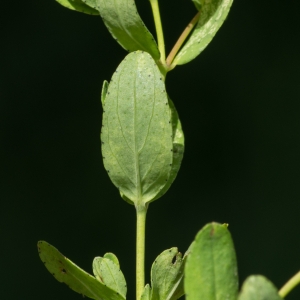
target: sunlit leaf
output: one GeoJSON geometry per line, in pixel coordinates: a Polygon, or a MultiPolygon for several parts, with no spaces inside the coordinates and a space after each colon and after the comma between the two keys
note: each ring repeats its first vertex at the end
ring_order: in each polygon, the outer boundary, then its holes
{"type": "Polygon", "coordinates": [[[278,291],[274,285],[268,279],[263,276],[259,275],[252,275],[247,278],[243,284],[241,291],[239,295],[238,300],[282,300],[282,298],[278,295],[278,291]]]}
{"type": "Polygon", "coordinates": [[[197,9],[199,9],[200,13],[200,17],[198,22],[191,34],[184,45],[180,50],[176,56],[172,64],[177,65],[181,65],[187,63],[192,60],[200,54],[206,47],[211,41],[225,20],[228,14],[233,1],[234,0],[193,0],[197,9]]]}
{"type": "Polygon", "coordinates": [[[138,13],[134,0],[96,0],[97,7],[103,20],[109,31],[119,44],[125,49],[130,52],[138,50],[142,50],[148,52],[156,60],[160,58],[160,54],[156,43],[152,35],[146,27],[138,13]]]}
{"type": "Polygon", "coordinates": [[[237,300],[238,286],[237,265],[234,247],[230,234],[226,226],[215,223],[212,223],[205,226],[197,235],[195,240],[191,245],[185,268],[185,276],[184,285],[187,300],[197,300],[201,299],[210,300],[237,300]]]}
{"type": "Polygon", "coordinates": [[[143,300],[150,300],[151,294],[151,289],[149,285],[150,284],[147,284],[144,289],[140,299],[143,300]]]}
{"type": "Polygon", "coordinates": [[[76,265],[59,252],[55,247],[44,241],[38,241],[38,251],[41,259],[45,266],[48,270],[59,282],[63,282],[70,288],[76,292],[92,299],[103,300],[124,300],[125,298],[99,281],[94,277],[83,270],[76,265]]]}
{"type": "Polygon", "coordinates": [[[134,204],[145,204],[153,200],[160,192],[168,182],[172,168],[173,154],[173,139],[170,109],[164,83],[159,70],[153,58],[146,52],[138,51],[129,54],[118,67],[109,84],[103,107],[103,123],[101,136],[104,165],[112,181],[116,185],[127,200],[134,204]]]}
{"type": "Polygon", "coordinates": [[[183,260],[181,253],[179,253],[176,247],[163,251],[155,260],[152,266],[151,273],[151,283],[152,287],[151,296],[151,300],[175,300],[179,298],[184,294],[183,287],[183,277],[184,273],[185,257],[183,260]]]}
{"type": "Polygon", "coordinates": [[[93,262],[93,272],[96,278],[100,281],[105,285],[119,294],[124,298],[126,298],[127,288],[126,282],[123,274],[118,263],[118,261],[114,255],[111,253],[105,257],[96,257],[93,262]],[[115,263],[117,260],[117,264],[115,263]]]}
{"type": "MultiPolygon", "coordinates": [[[[99,11],[88,5],[84,3],[86,1],[80,0],[55,0],[63,6],[72,10],[92,15],[99,15],[99,11]]],[[[88,0],[90,1],[92,0],[88,0]]]]}
{"type": "Polygon", "coordinates": [[[179,117],[176,109],[174,104],[170,98],[168,98],[169,100],[169,104],[171,111],[171,122],[172,126],[173,144],[173,160],[172,167],[169,180],[165,186],[161,191],[156,197],[154,200],[160,197],[166,193],[175,179],[180,168],[183,157],[184,151],[184,135],[179,117]]]}

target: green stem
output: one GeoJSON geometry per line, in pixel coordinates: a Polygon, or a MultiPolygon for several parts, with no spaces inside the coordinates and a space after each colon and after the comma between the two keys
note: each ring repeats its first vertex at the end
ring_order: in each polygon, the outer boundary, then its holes
{"type": "Polygon", "coordinates": [[[189,23],[180,36],[170,53],[167,58],[166,62],[167,66],[170,66],[173,60],[183,44],[186,39],[198,21],[200,16],[200,10],[189,23]]]}
{"type": "Polygon", "coordinates": [[[165,51],[165,47],[164,38],[161,20],[158,2],[158,0],[150,0],[150,2],[153,14],[155,24],[156,32],[157,36],[158,46],[160,53],[161,57],[160,58],[162,64],[164,65],[165,63],[165,56],[166,58],[165,51]]]}
{"type": "Polygon", "coordinates": [[[137,205],[136,207],[137,219],[137,224],[136,247],[136,300],[140,300],[145,284],[145,273],[144,269],[145,257],[145,227],[146,219],[147,207],[143,205],[137,205]]]}
{"type": "Polygon", "coordinates": [[[291,292],[299,283],[300,285],[300,271],[294,275],[284,286],[280,289],[279,294],[282,298],[285,298],[287,294],[291,292]]]}

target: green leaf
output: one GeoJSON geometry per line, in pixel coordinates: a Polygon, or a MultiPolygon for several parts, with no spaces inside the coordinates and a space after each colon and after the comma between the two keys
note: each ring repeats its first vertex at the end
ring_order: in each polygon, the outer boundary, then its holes
{"type": "Polygon", "coordinates": [[[182,284],[183,280],[184,271],[185,259],[182,259],[182,255],[178,251],[176,247],[170,249],[163,252],[157,257],[152,266],[151,273],[151,281],[152,285],[151,300],[175,300],[181,297],[184,293],[182,284]]]}
{"type": "Polygon", "coordinates": [[[96,10],[97,10],[99,16],[99,10],[98,12],[97,7],[96,0],[80,0],[90,7],[96,10]]]}
{"type": "Polygon", "coordinates": [[[173,160],[172,167],[169,180],[165,186],[161,191],[156,197],[154,200],[158,199],[159,198],[166,193],[175,179],[180,168],[184,152],[184,135],[179,117],[176,109],[174,104],[170,98],[168,97],[170,109],[171,109],[171,122],[172,126],[173,146],[173,160]]]}
{"type": "Polygon", "coordinates": [[[177,54],[172,64],[175,65],[181,65],[189,62],[199,55],[206,47],[211,41],[219,29],[222,25],[228,14],[233,1],[234,0],[194,0],[196,8],[200,10],[200,17],[198,22],[187,41],[177,54]]]}
{"type": "Polygon", "coordinates": [[[259,275],[252,275],[247,278],[243,284],[241,291],[239,295],[238,300],[281,300],[284,298],[282,298],[278,295],[278,291],[274,285],[268,279],[263,276],[259,275]]]}
{"type": "Polygon", "coordinates": [[[161,57],[156,43],[151,33],[149,32],[138,13],[134,0],[96,0],[97,6],[101,16],[105,24],[112,35],[123,48],[130,52],[138,50],[142,50],[150,53],[155,60],[157,60],[161,57]]]}
{"type": "Polygon", "coordinates": [[[102,105],[104,105],[105,99],[107,93],[108,87],[108,83],[105,79],[103,82],[101,94],[101,101],[102,105]]]}
{"type": "Polygon", "coordinates": [[[124,300],[125,298],[118,294],[114,291],[100,282],[94,277],[83,270],[76,265],[59,252],[55,247],[44,241],[38,241],[38,251],[41,259],[45,266],[48,270],[59,282],[63,282],[70,288],[76,292],[88,297],[92,299],[103,300],[124,300]]]}
{"type": "Polygon", "coordinates": [[[171,115],[164,83],[157,65],[149,54],[145,52],[137,51],[126,56],[115,72],[109,85],[103,108],[103,123],[101,135],[104,166],[113,183],[118,187],[122,195],[133,204],[146,204],[155,198],[168,182],[172,166],[173,154],[173,145],[171,115]]]}
{"type": "Polygon", "coordinates": [[[63,6],[72,10],[74,10],[80,12],[81,12],[92,15],[99,15],[99,11],[90,6],[85,4],[84,1],[80,0],[55,0],[63,6]]]}
{"type": "Polygon", "coordinates": [[[237,264],[233,243],[229,232],[225,226],[216,223],[212,223],[206,225],[197,235],[195,240],[191,245],[185,268],[185,280],[184,285],[187,300],[197,300],[201,299],[210,300],[236,300],[238,291],[237,264]]]}
{"type": "Polygon", "coordinates": [[[117,268],[120,268],[120,264],[118,259],[117,256],[112,253],[109,252],[105,254],[104,257],[105,258],[109,259],[113,262],[115,262],[113,263],[119,267],[117,268]]]}
{"type": "Polygon", "coordinates": [[[127,288],[125,279],[123,273],[121,272],[119,264],[114,262],[116,258],[114,255],[110,254],[105,257],[110,257],[108,258],[96,257],[93,262],[93,272],[95,276],[98,280],[117,293],[121,295],[124,299],[126,298],[127,288]],[[112,258],[113,260],[110,259],[112,258]]]}
{"type": "Polygon", "coordinates": [[[143,300],[150,300],[151,296],[151,289],[149,285],[150,284],[147,284],[144,289],[140,299],[143,300]]]}

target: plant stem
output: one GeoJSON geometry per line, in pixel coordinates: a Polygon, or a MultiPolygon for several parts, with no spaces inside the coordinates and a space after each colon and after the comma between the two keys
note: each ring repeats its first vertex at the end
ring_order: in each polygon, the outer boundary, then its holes
{"type": "Polygon", "coordinates": [[[153,15],[155,24],[156,32],[157,36],[158,46],[160,53],[161,57],[160,58],[162,64],[164,65],[165,63],[165,57],[166,57],[165,53],[165,49],[164,38],[161,20],[158,2],[158,0],[149,0],[151,5],[153,15]]]}
{"type": "Polygon", "coordinates": [[[299,283],[300,285],[300,271],[294,275],[280,290],[278,293],[282,298],[285,298],[287,294],[291,292],[299,283]]]}
{"type": "Polygon", "coordinates": [[[199,19],[200,15],[200,10],[189,23],[182,33],[177,41],[174,46],[167,58],[166,62],[167,66],[170,66],[176,55],[183,44],[187,37],[190,33],[199,19]]]}
{"type": "Polygon", "coordinates": [[[144,205],[137,205],[136,207],[137,219],[137,223],[136,246],[136,300],[140,300],[145,284],[145,273],[144,269],[145,257],[145,227],[146,219],[147,207],[144,205]]]}

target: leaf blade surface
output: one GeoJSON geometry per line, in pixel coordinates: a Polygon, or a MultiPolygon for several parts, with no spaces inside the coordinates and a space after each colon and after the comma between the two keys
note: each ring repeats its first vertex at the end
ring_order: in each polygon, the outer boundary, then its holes
{"type": "Polygon", "coordinates": [[[155,260],[152,266],[151,271],[151,282],[152,286],[151,295],[151,300],[175,300],[182,296],[184,292],[181,285],[183,281],[184,270],[185,260],[182,256],[178,251],[176,247],[163,251],[155,260]]]}
{"type": "Polygon", "coordinates": [[[225,20],[229,12],[231,6],[234,0],[194,0],[195,6],[200,12],[200,16],[199,20],[191,34],[184,45],[180,50],[176,56],[173,62],[174,65],[181,65],[189,62],[198,56],[207,46],[211,41],[225,20]]]}
{"type": "MultiPolygon", "coordinates": [[[[99,14],[98,10],[95,9],[89,5],[87,5],[81,0],[56,0],[57,2],[63,6],[72,10],[73,10],[91,15],[99,15],[99,14]]],[[[88,0],[90,1],[92,0],[88,0]]]]}
{"type": "Polygon", "coordinates": [[[133,204],[141,203],[145,204],[153,200],[166,184],[169,178],[173,159],[173,148],[171,119],[167,96],[160,72],[153,58],[147,52],[138,51],[128,54],[114,74],[108,88],[103,107],[103,124],[101,132],[102,150],[104,165],[112,182],[119,188],[121,194],[133,204]]]}
{"type": "Polygon", "coordinates": [[[108,258],[96,257],[93,262],[93,272],[96,278],[103,283],[108,287],[113,290],[119,294],[125,299],[126,299],[127,288],[125,278],[121,270],[120,269],[119,265],[115,264],[112,260],[108,258]]]}
{"type": "Polygon", "coordinates": [[[185,145],[184,133],[182,129],[181,121],[180,121],[178,113],[174,104],[172,100],[168,97],[171,114],[172,133],[173,139],[173,157],[172,166],[169,179],[167,183],[157,196],[153,200],[153,201],[159,198],[165,194],[168,190],[174,181],[177,175],[180,168],[184,153],[185,145]]]}
{"type": "Polygon", "coordinates": [[[229,231],[222,225],[216,223],[212,223],[206,225],[197,235],[195,240],[190,247],[190,252],[187,258],[185,270],[185,280],[184,285],[187,300],[196,300],[200,299],[213,300],[222,300],[226,299],[231,300],[236,300],[238,290],[237,267],[235,252],[232,240],[229,231]]]}
{"type": "Polygon", "coordinates": [[[146,27],[138,13],[134,0],[96,0],[98,10],[106,26],[111,34],[123,48],[130,52],[140,50],[148,52],[157,61],[160,57],[158,47],[152,35],[146,27]]]}
{"type": "Polygon", "coordinates": [[[278,295],[278,291],[274,285],[268,279],[263,276],[259,275],[252,275],[247,278],[243,284],[241,291],[239,295],[238,300],[281,300],[284,298],[282,298],[278,295]]]}
{"type": "Polygon", "coordinates": [[[70,288],[76,292],[92,299],[101,300],[122,300],[126,299],[100,282],[94,277],[83,270],[76,265],[59,252],[55,247],[44,241],[38,241],[38,249],[40,257],[45,266],[48,270],[59,282],[63,282],[70,288]]]}

